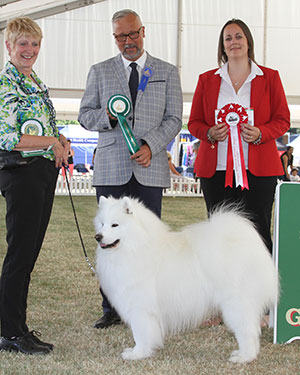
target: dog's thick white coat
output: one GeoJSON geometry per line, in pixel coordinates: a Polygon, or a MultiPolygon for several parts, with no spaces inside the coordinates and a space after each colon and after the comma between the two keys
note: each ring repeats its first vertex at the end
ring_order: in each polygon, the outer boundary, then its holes
{"type": "Polygon", "coordinates": [[[235,362],[249,362],[257,357],[259,350],[260,322],[265,311],[273,307],[277,298],[278,284],[276,272],[271,258],[261,239],[251,223],[245,218],[231,210],[221,210],[212,215],[209,220],[188,226],[179,232],[174,232],[141,203],[128,197],[118,199],[101,197],[98,212],[94,222],[99,243],[97,251],[97,271],[102,289],[123,320],[130,326],[136,345],[122,353],[123,359],[139,359],[151,356],[156,348],[163,347],[164,336],[198,325],[213,314],[221,313],[225,324],[232,330],[237,340],[239,348],[231,354],[230,361],[235,362]]]}

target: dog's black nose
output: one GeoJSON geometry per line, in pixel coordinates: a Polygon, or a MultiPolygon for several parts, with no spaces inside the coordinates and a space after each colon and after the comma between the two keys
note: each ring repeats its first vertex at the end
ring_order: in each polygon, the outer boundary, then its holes
{"type": "Polygon", "coordinates": [[[101,234],[97,234],[96,233],[95,238],[98,243],[100,243],[103,237],[101,234]]]}

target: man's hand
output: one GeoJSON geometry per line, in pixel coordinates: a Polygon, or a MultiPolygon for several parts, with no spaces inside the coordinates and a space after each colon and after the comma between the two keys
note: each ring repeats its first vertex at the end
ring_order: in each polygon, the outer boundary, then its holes
{"type": "Polygon", "coordinates": [[[150,147],[146,144],[145,144],[141,146],[140,150],[131,156],[131,159],[136,161],[137,163],[143,167],[149,167],[151,163],[152,153],[150,147]]]}

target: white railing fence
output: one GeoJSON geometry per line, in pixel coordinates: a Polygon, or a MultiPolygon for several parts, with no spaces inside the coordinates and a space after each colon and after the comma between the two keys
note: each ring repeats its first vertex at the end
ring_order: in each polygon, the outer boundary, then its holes
{"type": "MultiPolygon", "coordinates": [[[[96,195],[96,191],[94,187],[92,186],[92,182],[93,178],[92,175],[73,175],[75,176],[71,177],[70,178],[68,174],[68,179],[70,187],[71,194],[74,195],[94,196],[96,195]]],[[[55,194],[58,195],[67,195],[69,194],[68,190],[67,183],[62,175],[59,175],[58,177],[55,194]]]]}
{"type": "Polygon", "coordinates": [[[177,196],[186,197],[190,196],[191,197],[198,197],[203,196],[202,191],[201,193],[200,179],[194,180],[196,179],[186,177],[182,177],[178,176],[180,177],[171,177],[171,184],[170,188],[164,190],[164,196],[171,196],[175,197],[177,196]]]}
{"type": "MultiPolygon", "coordinates": [[[[164,189],[163,194],[164,196],[183,197],[198,197],[203,196],[201,191],[200,180],[194,180],[193,178],[181,177],[171,177],[171,185],[169,189],[164,189]]],[[[95,196],[96,194],[95,188],[92,186],[92,182],[93,176],[87,174],[85,175],[74,175],[71,179],[68,175],[68,177],[71,193],[72,195],[95,196]]],[[[62,175],[59,175],[56,188],[55,195],[68,195],[67,184],[62,175]]]]}

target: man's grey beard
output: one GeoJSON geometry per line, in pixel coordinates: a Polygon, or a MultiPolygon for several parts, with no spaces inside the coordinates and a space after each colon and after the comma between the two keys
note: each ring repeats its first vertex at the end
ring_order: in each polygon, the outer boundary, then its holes
{"type": "Polygon", "coordinates": [[[135,44],[126,44],[124,47],[123,56],[128,59],[132,59],[138,57],[142,54],[142,50],[138,48],[135,44]],[[134,55],[130,54],[127,54],[126,49],[127,48],[136,48],[136,53],[134,55]]]}

